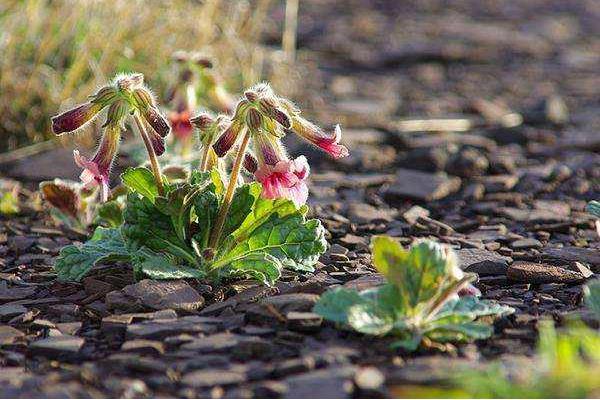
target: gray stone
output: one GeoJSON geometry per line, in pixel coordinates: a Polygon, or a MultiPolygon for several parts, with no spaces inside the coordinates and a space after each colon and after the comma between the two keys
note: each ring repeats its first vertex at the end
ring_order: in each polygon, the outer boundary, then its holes
{"type": "Polygon", "coordinates": [[[21,305],[15,304],[7,304],[9,305],[4,305],[0,306],[0,321],[4,321],[27,312],[27,308],[21,305]]]}
{"type": "Polygon", "coordinates": [[[473,272],[483,276],[490,275],[505,275],[509,264],[512,260],[511,258],[499,255],[494,252],[486,250],[472,248],[457,250],[457,254],[459,261],[459,265],[462,270],[466,272],[473,272]]]}
{"type": "Polygon", "coordinates": [[[157,339],[162,339],[169,336],[173,336],[185,333],[191,334],[198,333],[210,334],[215,332],[220,328],[208,317],[192,316],[188,316],[176,319],[152,320],[128,325],[126,329],[128,338],[157,339]]]}
{"type": "Polygon", "coordinates": [[[517,281],[535,284],[554,283],[578,283],[582,282],[586,279],[581,273],[550,265],[519,261],[510,265],[507,271],[508,278],[512,280],[517,281]]]}
{"type": "Polygon", "coordinates": [[[388,201],[408,200],[427,201],[439,200],[457,191],[461,185],[461,178],[449,176],[444,173],[433,174],[414,170],[400,168],[397,171],[395,180],[383,194],[388,201]]]}
{"type": "Polygon", "coordinates": [[[228,369],[204,369],[191,372],[184,375],[182,379],[182,383],[188,386],[199,388],[208,388],[218,386],[225,386],[244,382],[246,379],[246,373],[242,371],[236,371],[228,369]]]}
{"type": "Polygon", "coordinates": [[[219,333],[221,334],[212,335],[196,339],[181,346],[181,349],[197,351],[203,353],[227,351],[235,347],[243,337],[242,336],[229,333],[219,333]]]}
{"type": "Polygon", "coordinates": [[[539,249],[543,247],[542,243],[539,240],[531,238],[527,238],[523,239],[520,239],[515,241],[511,243],[511,247],[516,250],[522,250],[534,248],[535,249],[539,249]]]}
{"type": "Polygon", "coordinates": [[[393,220],[397,213],[396,211],[388,208],[377,208],[365,203],[352,203],[348,206],[347,213],[347,217],[352,221],[359,224],[364,224],[371,223],[375,221],[380,221],[389,222],[393,220]]]}
{"type": "Polygon", "coordinates": [[[351,393],[353,385],[352,380],[355,374],[356,368],[352,366],[340,366],[338,367],[319,370],[296,375],[286,379],[285,382],[288,386],[288,390],[284,398],[314,398],[317,392],[319,398],[347,398],[351,393]]]}
{"type": "Polygon", "coordinates": [[[83,346],[85,341],[83,338],[69,335],[64,335],[62,336],[56,336],[50,337],[33,342],[29,344],[28,350],[30,354],[35,356],[40,355],[50,357],[62,357],[75,355],[80,351],[83,346]]]}
{"type": "Polygon", "coordinates": [[[0,325],[0,346],[11,344],[21,338],[25,336],[23,332],[10,326],[4,325],[0,325]]]}
{"type": "Polygon", "coordinates": [[[302,332],[313,332],[318,331],[322,323],[323,318],[319,315],[311,312],[297,312],[293,311],[286,314],[287,325],[290,330],[302,332]]]}
{"type": "Polygon", "coordinates": [[[146,307],[157,310],[168,309],[187,311],[195,311],[204,306],[204,298],[193,288],[186,282],[182,280],[166,281],[160,281],[145,279],[135,284],[126,286],[119,292],[111,296],[112,292],[107,295],[107,301],[109,308],[118,308],[121,303],[128,299],[132,302],[136,302],[146,307]],[[121,294],[126,297],[122,300],[121,294]],[[118,301],[114,299],[118,297],[118,301]]]}
{"type": "Polygon", "coordinates": [[[293,311],[310,311],[319,299],[319,295],[308,293],[290,293],[292,294],[287,294],[269,297],[262,300],[261,305],[269,305],[275,307],[279,312],[284,314],[293,311]]]}
{"type": "Polygon", "coordinates": [[[5,301],[18,300],[25,299],[31,296],[36,292],[37,288],[34,286],[17,287],[13,287],[9,288],[6,284],[6,282],[0,282],[0,301],[5,301]]]}
{"type": "Polygon", "coordinates": [[[165,348],[163,342],[158,341],[139,339],[124,342],[121,347],[121,351],[126,352],[140,354],[145,355],[158,356],[164,353],[165,348]]]}
{"type": "Polygon", "coordinates": [[[430,213],[429,210],[417,205],[413,206],[408,210],[402,214],[403,218],[410,224],[413,225],[417,222],[419,218],[426,217],[428,217],[430,213]]]}
{"type": "Polygon", "coordinates": [[[591,269],[596,273],[600,273],[600,249],[575,247],[573,246],[567,246],[560,248],[547,248],[543,250],[543,255],[548,258],[552,259],[556,259],[569,262],[579,261],[591,265],[591,269]]]}
{"type": "Polygon", "coordinates": [[[358,370],[355,375],[354,379],[355,383],[359,389],[366,391],[375,390],[381,388],[385,381],[385,377],[378,368],[372,367],[365,367],[358,370]]]}

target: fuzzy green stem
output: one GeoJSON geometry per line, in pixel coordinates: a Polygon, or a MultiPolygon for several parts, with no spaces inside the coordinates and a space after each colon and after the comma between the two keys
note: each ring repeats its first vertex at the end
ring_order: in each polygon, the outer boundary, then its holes
{"type": "Polygon", "coordinates": [[[151,143],[147,132],[143,122],[137,112],[134,115],[134,119],[146,148],[150,160],[151,166],[157,187],[160,196],[164,195],[164,188],[162,180],[162,177],[157,157],[153,147],[151,143]]]}
{"type": "Polygon", "coordinates": [[[248,143],[250,138],[250,131],[246,129],[242,142],[239,147],[236,158],[233,165],[227,189],[213,230],[209,242],[209,248],[215,248],[219,241],[221,236],[224,223],[232,202],[235,189],[248,143]]]}

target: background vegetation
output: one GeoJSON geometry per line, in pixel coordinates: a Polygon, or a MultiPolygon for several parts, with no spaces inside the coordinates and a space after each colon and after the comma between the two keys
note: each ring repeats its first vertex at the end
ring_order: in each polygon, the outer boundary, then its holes
{"type": "Polygon", "coordinates": [[[251,84],[263,77],[270,53],[259,43],[264,27],[274,24],[268,13],[272,6],[272,0],[127,0],[3,0],[0,4],[0,113],[0,152],[12,149],[50,137],[49,116],[78,102],[117,72],[137,71],[145,74],[147,82],[162,95],[176,76],[169,58],[175,50],[201,51],[211,56],[230,89],[236,91],[239,87],[251,84]]]}

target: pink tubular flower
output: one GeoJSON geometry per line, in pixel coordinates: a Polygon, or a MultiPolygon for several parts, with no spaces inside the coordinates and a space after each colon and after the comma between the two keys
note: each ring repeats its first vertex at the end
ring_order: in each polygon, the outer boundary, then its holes
{"type": "Polygon", "coordinates": [[[301,156],[293,160],[284,160],[278,161],[275,165],[263,164],[259,166],[255,173],[256,179],[261,183],[263,188],[262,195],[266,198],[272,199],[277,198],[286,198],[292,200],[296,205],[301,205],[306,203],[308,196],[308,188],[305,181],[309,173],[309,166],[305,157],[301,156]]]}
{"type": "Polygon", "coordinates": [[[339,144],[341,137],[341,129],[339,125],[336,125],[333,136],[328,137],[323,130],[303,118],[296,116],[293,121],[291,130],[306,140],[325,151],[335,158],[341,158],[349,155],[348,149],[343,145],[339,144]]]}
{"type": "Polygon", "coordinates": [[[192,133],[193,129],[192,124],[190,121],[190,112],[187,110],[180,112],[173,112],[169,113],[168,118],[172,128],[173,133],[178,140],[184,140],[190,137],[192,133]]]}
{"type": "Polygon", "coordinates": [[[103,202],[107,201],[110,190],[109,187],[109,176],[111,167],[117,152],[121,133],[121,129],[119,125],[109,125],[106,130],[102,138],[97,151],[93,158],[90,160],[80,154],[78,150],[74,150],[74,159],[76,164],[83,169],[80,178],[86,188],[90,188],[96,186],[100,186],[101,190],[101,199],[103,202]]]}

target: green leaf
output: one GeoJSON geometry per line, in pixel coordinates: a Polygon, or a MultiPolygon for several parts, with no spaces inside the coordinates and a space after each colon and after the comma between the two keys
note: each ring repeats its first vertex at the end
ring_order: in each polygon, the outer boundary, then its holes
{"type": "Polygon", "coordinates": [[[66,246],[61,250],[54,267],[60,281],[80,281],[97,263],[112,261],[129,261],[131,256],[119,229],[98,227],[95,231],[91,239],[81,245],[72,245],[66,246]]]}
{"type": "Polygon", "coordinates": [[[388,313],[384,309],[373,303],[366,303],[364,302],[351,306],[348,310],[347,314],[348,324],[357,331],[363,333],[373,335],[384,335],[392,330],[394,323],[393,315],[388,313]]]}
{"type": "Polygon", "coordinates": [[[493,333],[493,328],[487,324],[475,322],[466,322],[468,323],[453,324],[449,324],[438,326],[433,329],[426,332],[425,335],[431,339],[438,342],[461,341],[466,341],[472,339],[484,339],[490,337],[493,333]]]}
{"type": "Polygon", "coordinates": [[[341,287],[336,287],[338,288],[331,289],[322,294],[313,309],[313,312],[317,313],[327,320],[338,323],[344,324],[348,324],[348,310],[353,306],[370,301],[362,296],[355,290],[348,289],[341,287]]]}
{"type": "Polygon", "coordinates": [[[198,243],[199,248],[203,249],[207,246],[212,228],[219,210],[219,200],[216,194],[213,192],[214,186],[210,184],[209,189],[196,196],[194,200],[194,211],[197,219],[196,230],[197,230],[193,237],[193,239],[198,243]]]}
{"type": "Polygon", "coordinates": [[[237,230],[233,233],[234,239],[238,242],[243,241],[252,234],[252,232],[268,220],[273,215],[283,218],[288,215],[296,213],[300,211],[294,203],[290,200],[281,198],[275,199],[268,199],[261,197],[259,197],[254,204],[252,211],[245,219],[237,230]]]}
{"type": "Polygon", "coordinates": [[[222,236],[224,239],[241,226],[251,212],[253,206],[261,194],[262,189],[260,184],[256,182],[255,182],[241,186],[236,189],[223,229],[222,236]]]}
{"type": "Polygon", "coordinates": [[[152,279],[180,279],[191,278],[202,279],[206,278],[206,273],[200,269],[177,265],[176,261],[164,255],[148,255],[146,251],[145,255],[134,260],[134,268],[137,273],[141,273],[152,279]]]}
{"type": "Polygon", "coordinates": [[[132,191],[138,193],[149,200],[154,203],[155,199],[159,194],[154,177],[151,171],[144,167],[138,167],[134,168],[128,168],[121,176],[122,181],[125,186],[132,191]]]}
{"type": "Polygon", "coordinates": [[[5,215],[16,214],[20,212],[18,197],[10,191],[6,191],[8,192],[0,193],[0,214],[5,215]]]}
{"type": "Polygon", "coordinates": [[[97,213],[96,217],[94,221],[97,224],[103,225],[114,228],[118,227],[124,222],[123,215],[123,210],[121,205],[117,200],[113,200],[101,204],[98,206],[97,213]]]}
{"type": "Polygon", "coordinates": [[[586,212],[587,212],[596,216],[600,218],[600,202],[595,200],[589,202],[586,207],[586,212]]]}
{"type": "Polygon", "coordinates": [[[146,247],[155,252],[165,252],[185,260],[193,266],[197,263],[193,250],[189,248],[187,244],[179,238],[172,225],[170,217],[160,212],[148,198],[140,197],[136,194],[129,194],[127,201],[127,206],[124,213],[124,224],[122,228],[123,235],[127,240],[130,246],[136,250],[141,248],[146,247]]]}
{"type": "Polygon", "coordinates": [[[373,262],[376,267],[390,282],[398,287],[407,312],[415,314],[418,304],[420,309],[425,308],[425,304],[432,301],[456,280],[452,275],[452,271],[456,266],[456,256],[437,243],[430,241],[424,241],[414,244],[409,251],[404,250],[396,241],[388,237],[380,237],[373,238],[373,262]]]}
{"type": "Polygon", "coordinates": [[[413,332],[409,332],[405,334],[403,339],[394,342],[389,346],[394,349],[400,348],[410,352],[416,351],[419,347],[422,340],[422,336],[413,332]]]}
{"type": "Polygon", "coordinates": [[[206,191],[208,191],[209,181],[192,185],[187,183],[179,184],[173,187],[166,196],[160,196],[156,197],[155,202],[156,207],[163,213],[170,217],[173,229],[180,240],[184,242],[189,239],[189,230],[191,222],[191,215],[192,207],[195,203],[195,199],[200,196],[206,191]]]}
{"type": "Polygon", "coordinates": [[[594,280],[588,283],[586,287],[584,287],[585,298],[586,304],[589,309],[593,311],[597,319],[600,319],[600,279],[598,280],[594,280]]]}
{"type": "Polygon", "coordinates": [[[250,277],[266,285],[272,285],[281,275],[281,271],[283,267],[280,261],[276,258],[266,253],[251,253],[243,256],[230,262],[227,267],[219,272],[219,277],[241,277],[243,276],[250,277]]]}
{"type": "Polygon", "coordinates": [[[433,321],[438,322],[442,319],[449,317],[464,316],[473,320],[479,317],[484,316],[495,315],[500,316],[510,314],[515,311],[513,308],[499,304],[499,303],[487,300],[482,300],[475,296],[465,296],[457,299],[453,299],[447,302],[435,316],[433,321]]]}
{"type": "Polygon", "coordinates": [[[216,267],[227,265],[232,259],[243,258],[252,253],[267,253],[278,259],[283,265],[292,269],[310,271],[314,270],[313,266],[317,261],[319,257],[325,250],[327,245],[324,236],[324,229],[319,220],[310,220],[306,221],[304,217],[298,213],[293,213],[281,219],[277,214],[273,214],[264,222],[251,232],[251,236],[240,242],[228,253],[215,263],[216,267]]]}

